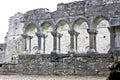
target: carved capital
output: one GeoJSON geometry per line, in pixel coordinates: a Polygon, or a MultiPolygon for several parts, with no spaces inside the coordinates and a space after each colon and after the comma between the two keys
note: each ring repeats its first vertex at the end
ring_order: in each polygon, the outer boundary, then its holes
{"type": "Polygon", "coordinates": [[[69,30],[68,32],[71,36],[74,35],[75,35],[75,31],[69,30]]]}
{"type": "Polygon", "coordinates": [[[99,32],[95,29],[87,29],[87,32],[90,34],[97,34],[99,32]]]}
{"type": "Polygon", "coordinates": [[[28,36],[29,39],[32,39],[34,37],[32,36],[28,36]]]}
{"type": "Polygon", "coordinates": [[[41,37],[42,35],[42,33],[40,32],[36,32],[38,33],[35,33],[37,37],[41,37]]]}
{"type": "Polygon", "coordinates": [[[53,31],[52,30],[51,35],[57,37],[57,31],[53,31]]]}

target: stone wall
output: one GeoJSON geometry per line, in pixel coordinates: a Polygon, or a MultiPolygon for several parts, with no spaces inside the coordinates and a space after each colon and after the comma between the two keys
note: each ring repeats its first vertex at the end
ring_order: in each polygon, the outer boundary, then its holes
{"type": "Polygon", "coordinates": [[[57,10],[50,12],[49,9],[43,8],[36,9],[28,11],[25,13],[21,13],[19,12],[13,16],[9,18],[9,30],[6,37],[6,44],[5,62],[11,63],[12,57],[17,56],[20,54],[29,53],[34,54],[38,52],[47,53],[47,54],[55,51],[61,53],[65,53],[70,52],[69,50],[77,51],[75,52],[78,53],[85,53],[89,52],[95,53],[93,52],[102,53],[107,53],[114,49],[112,45],[117,45],[114,47],[119,47],[119,44],[116,43],[120,41],[118,34],[119,36],[119,32],[118,30],[116,34],[116,30],[114,31],[114,26],[115,26],[119,27],[120,23],[120,1],[116,0],[85,0],[81,1],[77,1],[68,3],[61,3],[57,5],[57,10]],[[114,32],[117,36],[115,38],[114,36],[114,32]],[[20,36],[23,35],[25,36],[20,36]],[[57,39],[56,37],[57,34],[57,39]]]}
{"type": "Polygon", "coordinates": [[[76,75],[89,76],[93,76],[98,75],[103,76],[107,75],[108,71],[108,67],[113,61],[113,57],[112,59],[111,55],[105,54],[76,54],[71,56],[68,54],[64,54],[58,55],[58,58],[56,58],[56,61],[53,61],[51,57],[53,56],[46,54],[38,55],[39,54],[35,55],[19,55],[19,59],[18,64],[14,65],[6,65],[6,68],[5,69],[7,74],[7,69],[10,72],[22,74],[32,74],[49,75],[76,75]]]}
{"type": "MultiPolygon", "coordinates": [[[[3,71],[6,73],[10,72],[14,73],[29,74],[35,74],[48,75],[52,74],[59,75],[89,75],[87,76],[96,75],[106,75],[108,71],[108,66],[113,62],[113,58],[111,54],[116,55],[116,54],[113,53],[118,53],[119,55],[120,49],[120,35],[119,37],[120,31],[120,27],[119,29],[120,23],[120,2],[117,0],[83,0],[85,1],[80,1],[68,3],[62,3],[57,5],[57,10],[51,13],[48,9],[44,8],[37,9],[26,12],[25,14],[19,13],[10,18],[10,25],[8,33],[6,37],[6,44],[5,62],[2,67],[3,71]],[[102,53],[106,53],[107,54],[102,54],[102,53]]],[[[117,55],[116,57],[114,55],[114,60],[117,59],[117,55]]]]}
{"type": "Polygon", "coordinates": [[[5,43],[1,43],[3,44],[0,44],[0,64],[4,62],[5,52],[6,48],[6,44],[5,43]]]}

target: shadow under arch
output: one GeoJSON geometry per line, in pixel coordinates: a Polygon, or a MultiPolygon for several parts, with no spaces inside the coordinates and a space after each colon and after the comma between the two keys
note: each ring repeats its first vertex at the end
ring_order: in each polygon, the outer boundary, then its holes
{"type": "Polygon", "coordinates": [[[75,35],[75,39],[74,37],[75,41],[74,40],[75,44],[74,43],[75,47],[74,45],[76,52],[81,53],[87,53],[87,52],[89,48],[89,35],[87,31],[88,28],[89,30],[89,26],[87,20],[86,20],[83,18],[80,18],[76,19],[73,25],[73,30],[74,30],[76,34],[75,35]]]}
{"type": "Polygon", "coordinates": [[[65,20],[60,20],[56,25],[56,30],[58,35],[57,42],[58,46],[57,47],[57,51],[63,53],[67,53],[70,49],[70,36],[68,32],[70,29],[68,22],[65,20]]]}
{"type": "Polygon", "coordinates": [[[98,53],[108,53],[108,52],[110,48],[110,33],[108,27],[110,27],[109,23],[109,19],[103,16],[98,16],[98,18],[97,16],[93,22],[93,23],[94,30],[95,28],[98,32],[96,36],[96,49],[98,53]]]}

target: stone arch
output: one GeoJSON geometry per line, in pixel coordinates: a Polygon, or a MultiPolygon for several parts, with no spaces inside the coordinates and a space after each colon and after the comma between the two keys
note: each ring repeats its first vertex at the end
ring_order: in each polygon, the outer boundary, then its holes
{"type": "Polygon", "coordinates": [[[108,21],[109,24],[109,18],[105,16],[98,16],[94,18],[93,23],[93,28],[99,28],[97,27],[100,22],[104,20],[108,21]]]}
{"type": "Polygon", "coordinates": [[[52,24],[49,22],[46,21],[42,23],[40,27],[40,30],[43,32],[45,32],[49,30],[50,28],[51,30],[49,31],[53,30],[52,24]]]}
{"type": "Polygon", "coordinates": [[[96,49],[98,53],[108,53],[109,47],[110,49],[110,33],[108,29],[109,25],[110,27],[109,23],[109,19],[106,17],[103,16],[99,16],[95,18],[93,22],[93,26],[98,32],[96,36],[96,49]]]}
{"type": "MultiPolygon", "coordinates": [[[[66,18],[62,17],[64,18],[59,18],[55,23],[56,27],[55,25],[56,29],[54,30],[56,30],[61,26],[63,26],[67,24],[69,25],[69,20],[70,19],[66,18]]],[[[69,26],[69,27],[70,27],[71,26],[69,26]]]]}
{"type": "Polygon", "coordinates": [[[33,35],[34,31],[37,31],[36,26],[37,25],[31,23],[29,24],[25,27],[24,33],[28,35],[33,35]]]}
{"type": "Polygon", "coordinates": [[[59,50],[57,50],[63,53],[67,53],[69,51],[70,47],[70,36],[68,32],[69,29],[70,31],[70,28],[68,22],[65,20],[60,20],[56,25],[56,30],[59,36],[60,35],[61,36],[60,40],[62,41],[58,41],[57,39],[57,43],[60,45],[57,47],[61,47],[56,49],[60,49],[59,50]]]}
{"type": "Polygon", "coordinates": [[[42,49],[41,50],[45,53],[49,53],[49,55],[53,48],[53,38],[51,34],[51,31],[53,31],[52,23],[51,23],[47,21],[46,21],[42,23],[40,27],[40,29],[44,36],[42,36],[41,41],[42,45],[41,43],[42,49]]]}
{"type": "MultiPolygon", "coordinates": [[[[31,24],[28,24],[25,28],[24,34],[26,34],[28,36],[27,41],[27,48],[29,48],[29,46],[31,46],[31,50],[30,48],[32,54],[35,54],[36,49],[37,45],[37,36],[35,35],[37,31],[37,28],[35,24],[29,23],[31,24]],[[31,38],[31,44],[30,41],[30,36],[31,38]]],[[[30,49],[26,49],[28,50],[30,49]]]]}
{"type": "Polygon", "coordinates": [[[88,27],[89,28],[87,20],[83,18],[78,18],[74,21],[73,28],[73,29],[76,33],[74,40],[75,38],[75,45],[74,43],[76,51],[79,53],[86,53],[88,51],[89,45],[89,35],[87,31],[88,27]]]}

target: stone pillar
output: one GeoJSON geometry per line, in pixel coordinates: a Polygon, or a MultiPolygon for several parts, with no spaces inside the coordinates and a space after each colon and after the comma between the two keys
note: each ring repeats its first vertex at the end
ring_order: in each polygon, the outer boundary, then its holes
{"type": "Polygon", "coordinates": [[[38,52],[36,53],[41,53],[41,41],[42,33],[41,32],[37,32],[36,35],[38,38],[38,52]]]}
{"type": "MultiPolygon", "coordinates": [[[[80,33],[76,32],[75,35],[75,47],[77,53],[78,51],[78,37],[80,33]]],[[[82,44],[82,43],[81,42],[81,44],[82,44]]]]}
{"type": "Polygon", "coordinates": [[[58,48],[60,54],[61,52],[61,37],[64,35],[59,33],[58,36],[58,40],[59,43],[58,46],[59,44],[58,48]]]}
{"type": "Polygon", "coordinates": [[[57,53],[57,45],[58,47],[57,42],[57,38],[58,34],[57,31],[52,31],[51,34],[53,37],[53,52],[52,50],[51,55],[50,59],[51,57],[51,62],[58,62],[59,60],[59,55],[57,53]]]}
{"type": "Polygon", "coordinates": [[[32,36],[28,36],[29,40],[29,51],[31,51],[31,40],[33,37],[32,36]]]}
{"type": "Polygon", "coordinates": [[[75,31],[68,31],[70,35],[70,49],[69,53],[74,53],[75,52],[74,47],[74,41],[75,31]]]}
{"type": "Polygon", "coordinates": [[[25,43],[24,52],[25,53],[27,53],[27,39],[28,35],[26,34],[22,34],[22,38],[23,37],[25,41],[24,45],[25,43]]]}
{"type": "Polygon", "coordinates": [[[52,53],[57,53],[57,31],[52,31],[51,33],[53,37],[53,49],[52,53]]]}
{"type": "Polygon", "coordinates": [[[108,52],[109,53],[113,53],[115,48],[115,31],[113,27],[108,27],[108,29],[110,32],[110,48],[108,52]]]}
{"type": "Polygon", "coordinates": [[[89,48],[88,53],[96,53],[97,52],[96,49],[96,38],[97,30],[93,29],[89,29],[87,30],[89,34],[89,42],[90,40],[89,44],[89,48]]]}
{"type": "Polygon", "coordinates": [[[45,53],[46,43],[46,37],[49,36],[44,34],[42,37],[43,37],[43,53],[45,53]]]}

